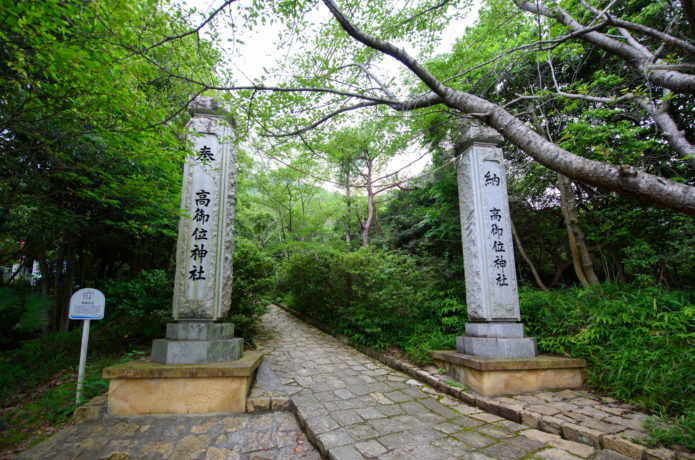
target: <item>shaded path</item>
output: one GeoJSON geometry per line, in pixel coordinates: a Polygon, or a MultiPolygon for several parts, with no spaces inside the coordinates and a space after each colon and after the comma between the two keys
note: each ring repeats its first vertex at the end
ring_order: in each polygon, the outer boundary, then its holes
{"type": "Polygon", "coordinates": [[[103,416],[99,420],[74,425],[64,429],[45,441],[19,455],[20,459],[101,459],[122,460],[161,459],[184,460],[196,459],[203,460],[252,460],[271,459],[276,460],[307,459],[318,460],[319,456],[301,431],[293,414],[285,411],[259,415],[237,414],[210,416],[189,416],[183,415],[120,417],[103,416]]]}
{"type": "Polygon", "coordinates": [[[269,353],[268,358],[295,405],[297,414],[309,438],[325,456],[341,460],[369,458],[390,459],[483,459],[488,458],[511,459],[523,458],[564,459],[593,456],[595,452],[592,447],[562,439],[501,418],[454,400],[364,355],[272,305],[263,319],[263,330],[257,340],[269,353]]]}

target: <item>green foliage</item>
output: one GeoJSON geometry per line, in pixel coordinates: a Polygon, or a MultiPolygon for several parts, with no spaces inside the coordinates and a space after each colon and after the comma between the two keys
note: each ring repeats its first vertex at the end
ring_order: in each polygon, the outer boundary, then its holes
{"type": "MultiPolygon", "coordinates": [[[[47,361],[45,366],[28,369],[8,375],[4,372],[9,361],[16,360],[11,369],[22,369],[21,357],[17,354],[13,356],[4,355],[0,357],[0,381],[2,385],[1,399],[4,407],[10,403],[13,409],[4,411],[0,415],[0,451],[20,445],[29,440],[36,442],[42,439],[36,435],[44,430],[47,424],[58,427],[66,423],[77,405],[75,404],[78,356],[73,353],[69,353],[53,361],[47,361]]],[[[101,378],[103,368],[123,361],[122,355],[113,348],[98,347],[90,352],[86,368],[82,399],[88,400],[105,392],[108,388],[108,381],[101,378]]],[[[77,340],[75,344],[73,339],[63,335],[58,340],[49,339],[47,345],[59,347],[64,350],[64,345],[76,346],[79,354],[79,334],[73,334],[77,340]]]]}
{"type": "Polygon", "coordinates": [[[695,452],[695,411],[687,410],[683,415],[676,417],[673,426],[669,422],[663,423],[665,421],[652,418],[648,419],[645,423],[648,433],[645,442],[651,445],[657,445],[670,446],[674,444],[679,444],[695,452]]]}
{"type": "Polygon", "coordinates": [[[409,358],[419,361],[430,361],[426,351],[433,348],[447,348],[453,343],[456,333],[461,331],[465,310],[460,300],[447,298],[447,294],[430,269],[417,264],[415,258],[386,251],[363,248],[348,254],[314,247],[311,251],[293,253],[280,267],[278,289],[285,294],[285,299],[290,306],[319,321],[326,323],[355,341],[381,350],[393,345],[399,345],[405,349],[409,358]]]}
{"type": "Polygon", "coordinates": [[[160,269],[151,271],[141,271],[134,279],[127,281],[119,281],[107,280],[105,286],[106,308],[104,320],[96,325],[97,328],[103,328],[105,333],[113,335],[114,339],[128,338],[128,342],[148,342],[155,338],[163,336],[166,322],[170,319],[171,304],[173,296],[173,277],[160,269]]]}
{"type": "Polygon", "coordinates": [[[31,292],[31,287],[26,281],[19,281],[10,286],[0,287],[0,349],[11,346],[15,341],[26,337],[27,333],[33,332],[49,324],[48,313],[51,305],[51,301],[31,292]]]}
{"type": "MultiPolygon", "coordinates": [[[[77,365],[81,341],[81,330],[77,329],[70,332],[52,334],[48,337],[28,340],[23,341],[20,347],[4,352],[0,356],[0,400],[4,400],[34,387],[45,381],[49,376],[67,367],[77,365]]],[[[94,339],[93,336],[90,340],[90,347],[94,349],[94,339]]]]}
{"type": "Polygon", "coordinates": [[[467,388],[467,387],[459,382],[448,380],[445,381],[448,385],[460,388],[464,390],[468,389],[467,388]]]}
{"type": "Polygon", "coordinates": [[[520,289],[522,319],[528,328],[528,335],[537,337],[540,351],[586,358],[589,363],[587,383],[593,388],[631,402],[643,408],[660,413],[675,415],[690,413],[695,409],[695,383],[692,378],[695,373],[695,297],[692,292],[678,291],[666,292],[656,287],[631,286],[626,288],[608,284],[592,290],[573,289],[555,292],[545,292],[520,289]]]}
{"type": "Polygon", "coordinates": [[[234,245],[234,264],[232,302],[227,321],[235,323],[235,334],[243,337],[247,340],[251,340],[254,328],[266,310],[265,300],[264,296],[268,295],[272,288],[275,265],[273,260],[259,250],[258,246],[251,241],[243,238],[235,238],[234,245]]]}

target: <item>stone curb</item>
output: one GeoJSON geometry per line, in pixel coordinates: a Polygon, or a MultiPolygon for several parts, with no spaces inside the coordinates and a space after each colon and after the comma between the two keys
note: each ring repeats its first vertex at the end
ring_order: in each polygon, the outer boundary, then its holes
{"type": "MultiPolygon", "coordinates": [[[[274,305],[359,351],[373,359],[404,373],[468,404],[516,423],[521,423],[531,428],[560,436],[567,440],[582,443],[598,449],[603,449],[615,452],[631,459],[638,460],[666,459],[671,460],[695,460],[695,454],[674,451],[667,448],[650,448],[633,442],[618,435],[603,432],[568,422],[564,420],[524,409],[523,405],[501,402],[491,398],[487,398],[474,393],[448,384],[432,374],[415,365],[384,354],[364,345],[353,343],[347,336],[337,333],[331,328],[285,305],[273,302],[274,305]]],[[[297,417],[308,438],[325,457],[325,449],[317,442],[318,438],[310,429],[290,399],[290,406],[297,417]]]]}
{"type": "Polygon", "coordinates": [[[247,402],[246,413],[253,414],[268,412],[283,411],[292,410],[290,400],[285,392],[281,391],[271,391],[257,390],[254,388],[247,398],[247,402]]]}

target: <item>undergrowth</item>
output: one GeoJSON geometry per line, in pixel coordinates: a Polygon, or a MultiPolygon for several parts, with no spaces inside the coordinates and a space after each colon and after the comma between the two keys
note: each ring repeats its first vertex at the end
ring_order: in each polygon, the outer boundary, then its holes
{"type": "MultiPolygon", "coordinates": [[[[76,402],[77,357],[66,358],[62,366],[54,364],[42,372],[32,376],[23,389],[13,385],[19,392],[4,400],[0,412],[0,457],[25,449],[41,441],[68,423],[75,408],[79,406],[76,402]]],[[[83,389],[82,400],[87,401],[107,391],[109,382],[101,377],[104,368],[118,363],[140,358],[144,352],[130,352],[128,353],[93,353],[88,356],[83,389]]]]}
{"type": "Polygon", "coordinates": [[[588,361],[587,384],[591,388],[629,402],[647,411],[677,420],[677,427],[672,429],[659,428],[658,424],[652,424],[652,442],[662,443],[669,439],[695,450],[695,329],[695,295],[691,292],[680,291],[670,292],[651,286],[622,286],[606,284],[590,290],[574,288],[557,291],[545,292],[521,288],[520,293],[522,320],[526,326],[528,335],[537,337],[539,349],[543,352],[584,358],[588,361]]]}

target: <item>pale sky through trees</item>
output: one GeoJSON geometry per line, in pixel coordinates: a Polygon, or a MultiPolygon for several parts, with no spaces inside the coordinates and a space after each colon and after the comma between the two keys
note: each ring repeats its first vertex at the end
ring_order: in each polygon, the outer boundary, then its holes
{"type": "MultiPolygon", "coordinates": [[[[264,70],[279,65],[293,53],[301,52],[298,46],[290,45],[289,49],[279,50],[276,46],[278,28],[287,26],[277,24],[264,26],[259,24],[253,32],[233,30],[229,25],[218,22],[218,28],[221,32],[220,42],[223,47],[223,58],[231,69],[238,84],[247,84],[263,77],[267,84],[282,83],[282,71],[274,83],[274,75],[267,75],[264,70]],[[241,40],[243,44],[236,41],[241,40]]],[[[430,155],[423,155],[424,151],[416,141],[403,153],[392,158],[383,174],[396,171],[407,166],[398,176],[402,178],[415,176],[422,172],[429,162],[430,155]]],[[[453,44],[462,34],[466,27],[471,26],[476,19],[481,0],[477,0],[464,20],[454,21],[445,29],[440,42],[436,47],[433,56],[450,52],[453,44]]],[[[385,81],[391,76],[397,75],[406,69],[392,57],[384,55],[383,60],[377,67],[380,77],[385,81]]],[[[193,7],[206,16],[221,5],[224,0],[179,0],[175,2],[188,8],[193,7]]],[[[315,22],[322,22],[334,20],[327,9],[321,4],[311,14],[315,22]]],[[[395,43],[414,55],[420,54],[410,43],[395,43]]],[[[218,20],[229,22],[232,12],[220,15],[218,20]]],[[[331,190],[338,190],[335,185],[327,183],[323,187],[331,190]]],[[[244,2],[235,2],[230,5],[231,11],[244,2]]],[[[203,19],[192,19],[192,24],[198,25],[203,19]]]]}

